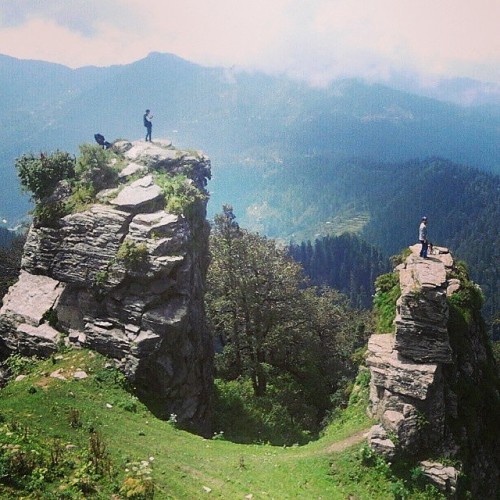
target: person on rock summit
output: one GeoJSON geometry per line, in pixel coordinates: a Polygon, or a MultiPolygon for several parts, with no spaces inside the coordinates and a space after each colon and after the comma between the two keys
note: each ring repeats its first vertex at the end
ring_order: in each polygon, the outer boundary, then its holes
{"type": "Polygon", "coordinates": [[[427,222],[427,217],[423,216],[419,228],[419,240],[421,244],[420,257],[427,258],[427,254],[429,243],[428,244],[427,222]]]}
{"type": "Polygon", "coordinates": [[[146,134],[145,141],[153,142],[152,141],[151,137],[152,129],[152,121],[153,115],[151,114],[149,109],[146,109],[144,116],[143,114],[143,119],[144,125],[146,128],[146,134]]]}

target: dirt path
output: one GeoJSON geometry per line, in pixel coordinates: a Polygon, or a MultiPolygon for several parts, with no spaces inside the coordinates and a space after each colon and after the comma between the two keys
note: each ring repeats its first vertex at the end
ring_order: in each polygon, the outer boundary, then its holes
{"type": "Polygon", "coordinates": [[[357,433],[350,436],[343,440],[336,442],[329,446],[326,450],[328,453],[339,452],[344,450],[352,446],[361,442],[366,439],[366,435],[369,429],[365,429],[357,433]]]}

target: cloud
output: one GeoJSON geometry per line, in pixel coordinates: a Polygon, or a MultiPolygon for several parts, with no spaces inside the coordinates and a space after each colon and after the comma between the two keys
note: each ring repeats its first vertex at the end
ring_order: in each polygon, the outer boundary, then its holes
{"type": "Polygon", "coordinates": [[[274,72],[282,72],[319,84],[340,76],[361,76],[371,79],[388,79],[394,73],[409,72],[451,76],[463,76],[500,82],[500,40],[496,23],[500,15],[500,3],[495,0],[370,0],[212,0],[73,0],[17,0],[0,4],[0,51],[18,57],[48,60],[74,67],[91,64],[106,65],[132,62],[153,51],[170,52],[200,64],[230,66],[274,72]]]}
{"type": "Polygon", "coordinates": [[[0,24],[4,27],[12,27],[21,26],[34,20],[52,21],[59,26],[88,37],[95,35],[99,32],[97,28],[101,20],[109,18],[114,20],[117,25],[126,28],[134,18],[127,15],[126,11],[122,12],[119,11],[120,0],[71,0],[71,2],[58,0],[14,0],[16,1],[4,2],[0,7],[0,24]]]}

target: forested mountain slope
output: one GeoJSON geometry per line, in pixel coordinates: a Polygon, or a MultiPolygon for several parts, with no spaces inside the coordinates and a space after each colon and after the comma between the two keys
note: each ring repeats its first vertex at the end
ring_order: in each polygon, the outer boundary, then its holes
{"type": "Polygon", "coordinates": [[[262,191],[254,193],[249,202],[252,210],[247,213],[246,223],[266,234],[299,244],[303,241],[312,240],[329,234],[334,235],[347,231],[356,233],[389,257],[418,240],[418,225],[422,215],[429,217],[429,236],[432,243],[455,248],[457,259],[464,259],[470,267],[473,279],[481,285],[486,296],[484,314],[488,319],[499,313],[500,271],[497,264],[500,254],[500,235],[498,231],[500,216],[500,177],[454,164],[449,161],[435,158],[390,164],[377,164],[360,161],[343,161],[330,157],[323,156],[316,158],[294,158],[285,162],[264,180],[262,191]]]}
{"type": "Polygon", "coordinates": [[[297,245],[291,245],[289,252],[291,256],[303,266],[305,272],[315,285],[327,285],[340,291],[349,297],[351,304],[356,307],[370,309],[372,305],[372,298],[375,292],[375,281],[378,276],[390,270],[389,259],[374,247],[353,234],[345,233],[339,236],[328,236],[316,239],[313,245],[310,241],[297,245]]]}
{"type": "Polygon", "coordinates": [[[242,225],[266,235],[300,243],[324,235],[355,231],[389,256],[415,240],[416,224],[423,213],[430,217],[431,239],[456,248],[456,255],[469,261],[474,279],[482,284],[488,299],[486,315],[499,309],[491,304],[499,287],[495,264],[498,254],[498,178],[479,171],[500,172],[500,114],[497,106],[471,107],[467,108],[355,80],[336,81],[325,88],[313,88],[287,78],[196,65],[172,55],[154,53],[132,64],[102,68],[89,67],[74,70],[54,64],[0,56],[0,117],[6,126],[0,129],[0,168],[3,181],[0,215],[11,226],[29,210],[27,199],[21,197],[13,160],[22,153],[61,149],[76,153],[78,144],[93,142],[93,133],[100,132],[110,141],[120,137],[139,137],[143,134],[142,115],[147,106],[155,115],[153,138],[170,137],[176,146],[194,145],[211,155],[214,176],[210,184],[209,215],[219,212],[222,204],[231,204],[242,225]],[[449,162],[410,159],[439,157],[480,169],[461,168],[449,162]]]}
{"type": "Polygon", "coordinates": [[[231,203],[241,213],[237,204],[249,186],[228,181],[228,175],[234,170],[238,176],[249,164],[260,174],[267,175],[274,166],[281,165],[286,153],[310,158],[315,169],[318,153],[343,158],[359,157],[376,161],[404,161],[411,158],[437,155],[485,169],[499,170],[498,134],[500,115],[496,107],[466,108],[355,80],[337,81],[325,88],[314,88],[284,77],[273,77],[258,73],[246,73],[225,68],[209,68],[196,65],[172,55],[153,53],[144,59],[128,65],[99,68],[91,67],[72,70],[63,66],[37,61],[24,61],[4,56],[0,56],[0,117],[6,126],[0,130],[0,166],[6,188],[0,204],[0,216],[15,219],[28,209],[27,200],[21,200],[13,165],[14,158],[27,151],[62,149],[76,153],[78,144],[93,142],[93,133],[100,132],[109,140],[125,137],[136,138],[143,135],[142,115],[146,107],[151,108],[155,116],[153,138],[168,137],[178,146],[195,145],[209,154],[213,161],[215,175],[211,185],[213,212],[219,210],[222,203],[231,203]]]}

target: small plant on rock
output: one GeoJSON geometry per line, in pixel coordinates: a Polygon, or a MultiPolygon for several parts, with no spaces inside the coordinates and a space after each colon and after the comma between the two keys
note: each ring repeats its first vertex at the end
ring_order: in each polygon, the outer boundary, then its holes
{"type": "Polygon", "coordinates": [[[385,333],[394,331],[393,322],[396,315],[396,302],[401,293],[399,282],[399,274],[395,272],[393,273],[384,274],[378,277],[375,283],[376,291],[373,302],[376,321],[376,329],[378,333],[385,333]]]}
{"type": "Polygon", "coordinates": [[[195,186],[192,180],[184,175],[169,176],[165,174],[161,174],[157,173],[155,177],[155,181],[161,188],[164,194],[166,201],[165,210],[170,213],[189,216],[196,202],[206,199],[206,195],[195,186]]]}
{"type": "Polygon", "coordinates": [[[137,243],[127,238],[121,245],[116,255],[116,259],[124,263],[126,267],[130,268],[138,265],[145,262],[147,258],[148,252],[147,245],[144,243],[137,243]]]}

